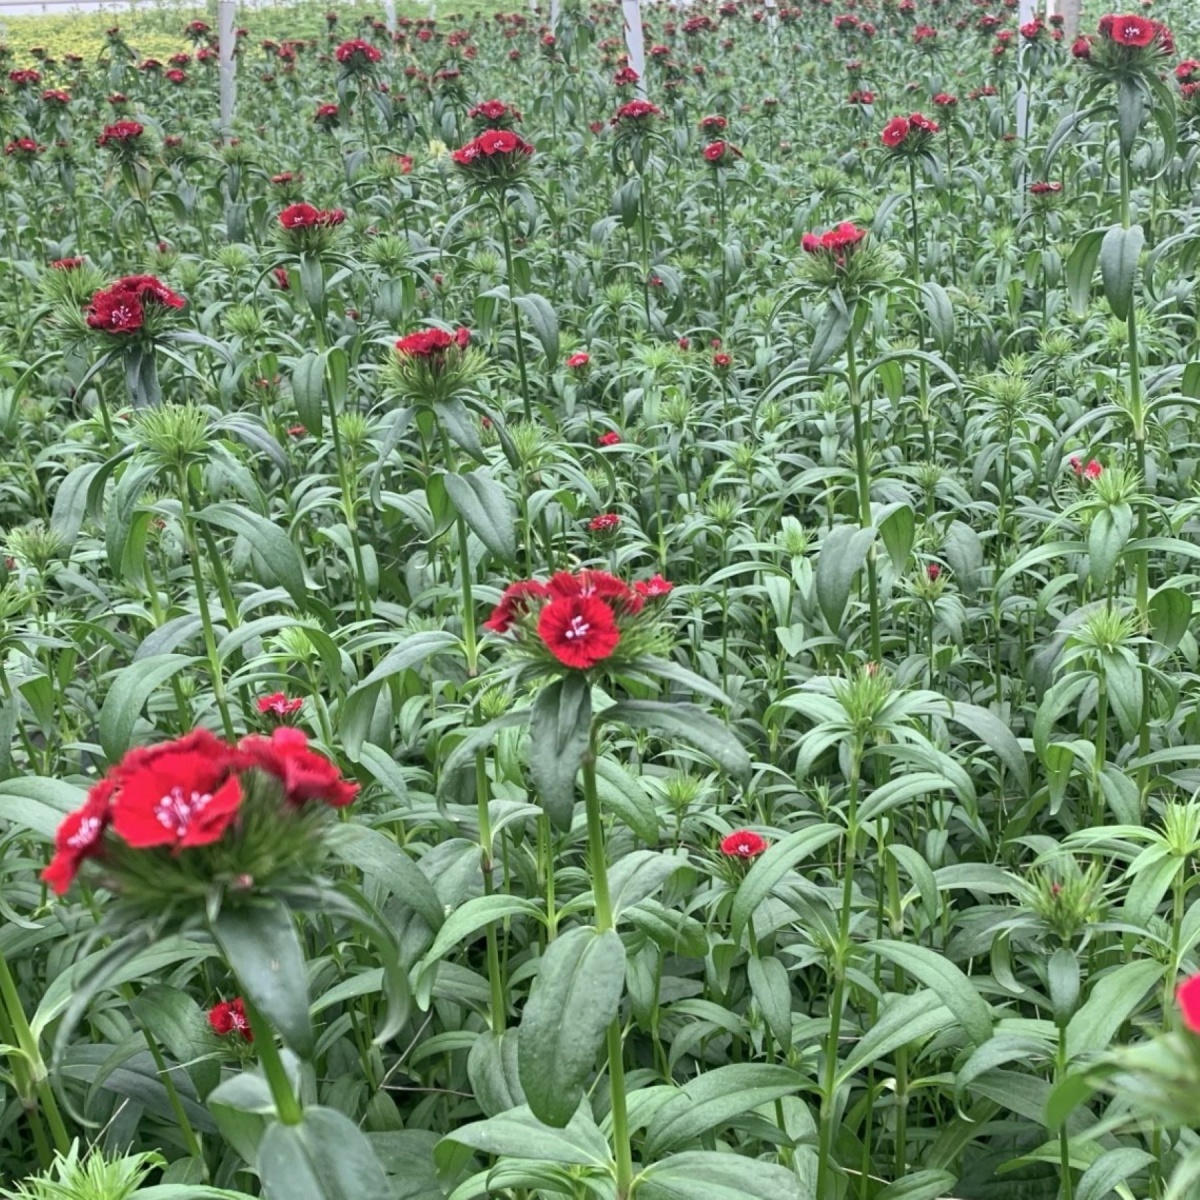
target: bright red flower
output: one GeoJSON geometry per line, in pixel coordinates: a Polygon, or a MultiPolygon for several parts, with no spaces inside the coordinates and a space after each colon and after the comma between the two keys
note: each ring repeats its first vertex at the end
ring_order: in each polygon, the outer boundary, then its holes
{"type": "Polygon", "coordinates": [[[1194,1033],[1200,1033],[1200,973],[1190,977],[1178,986],[1176,993],[1176,1000],[1179,1005],[1185,1026],[1189,1030],[1194,1033]]]}
{"type": "Polygon", "coordinates": [[[253,1041],[253,1033],[245,1011],[244,1002],[240,996],[230,1001],[219,1002],[207,1014],[209,1025],[218,1036],[240,1035],[247,1042],[253,1041]]]}
{"type": "Polygon", "coordinates": [[[768,843],[759,835],[749,830],[738,830],[728,835],[720,841],[720,847],[721,853],[728,857],[746,860],[750,860],[764,853],[768,848],[768,843]]]}
{"type": "Polygon", "coordinates": [[[362,39],[352,39],[341,44],[335,51],[335,59],[342,64],[373,64],[379,62],[382,57],[381,52],[369,43],[362,39]]]}
{"type": "Polygon", "coordinates": [[[1073,56],[1078,59],[1089,59],[1091,55],[1091,41],[1086,35],[1080,35],[1072,44],[1071,52],[1073,56]]]}
{"type": "Polygon", "coordinates": [[[415,332],[397,340],[395,350],[404,357],[430,359],[442,359],[450,346],[456,346],[460,349],[465,349],[470,340],[470,331],[461,326],[453,335],[439,328],[432,328],[415,332]]]}
{"type": "Polygon", "coordinates": [[[55,260],[49,264],[52,269],[63,271],[71,271],[76,270],[84,265],[85,259],[81,257],[72,257],[55,260]]]}
{"type": "Polygon", "coordinates": [[[272,273],[276,286],[280,290],[290,290],[290,275],[285,267],[280,266],[272,269],[272,273]]]}
{"type": "Polygon", "coordinates": [[[303,203],[296,203],[284,209],[279,215],[279,223],[286,229],[301,229],[313,227],[320,223],[321,211],[311,204],[303,203]]]}
{"type": "Polygon", "coordinates": [[[1084,468],[1082,473],[1083,477],[1090,481],[1094,481],[1102,475],[1103,471],[1103,466],[1095,459],[1091,459],[1084,468]]]}
{"type": "Polygon", "coordinates": [[[893,149],[901,145],[908,137],[910,130],[910,122],[902,116],[896,116],[889,121],[882,132],[881,139],[884,145],[893,149]]]}
{"type": "Polygon", "coordinates": [[[283,782],[286,801],[299,805],[310,800],[320,800],[334,807],[342,807],[352,802],[359,791],[359,784],[343,780],[337,767],[326,758],[308,748],[308,739],[303,731],[289,726],[275,728],[270,738],[253,735],[241,740],[239,747],[247,765],[276,776],[283,782]]]}
{"type": "Polygon", "coordinates": [[[613,513],[604,513],[594,516],[588,523],[588,530],[595,533],[612,533],[617,529],[620,523],[620,515],[613,513]]]}
{"type": "Polygon", "coordinates": [[[107,126],[97,140],[97,145],[101,147],[125,147],[135,142],[144,134],[144,126],[137,121],[129,120],[122,120],[107,126]]]}
{"type": "Polygon", "coordinates": [[[596,595],[580,594],[572,596],[556,596],[540,612],[537,629],[539,636],[549,651],[568,668],[586,670],[610,656],[621,639],[612,609],[596,595]]]}
{"type": "Polygon", "coordinates": [[[635,582],[634,587],[637,593],[645,599],[655,599],[665,597],[673,590],[673,584],[663,578],[661,574],[657,574],[649,580],[635,582]]]}
{"type": "Polygon", "coordinates": [[[590,361],[590,357],[588,353],[580,351],[573,354],[566,360],[567,367],[573,370],[581,370],[589,365],[590,361]]]}
{"type": "Polygon", "coordinates": [[[284,692],[277,692],[267,696],[259,697],[257,701],[258,711],[262,714],[271,713],[280,717],[289,715],[299,711],[303,704],[303,698],[289,698],[284,692]]]}
{"type": "Polygon", "coordinates": [[[942,569],[939,563],[929,563],[926,568],[926,575],[930,582],[935,582],[941,575],[942,569]]]}
{"type": "Polygon", "coordinates": [[[113,786],[109,780],[101,780],[89,793],[82,807],[68,815],[57,828],[55,839],[55,854],[41,876],[57,895],[64,895],[73,881],[83,860],[95,854],[111,818],[110,802],[113,786]]]}
{"type": "Polygon", "coordinates": [[[609,447],[622,443],[621,435],[615,431],[608,431],[601,435],[597,440],[597,445],[601,447],[609,447]]]}
{"type": "Polygon", "coordinates": [[[1145,48],[1153,42],[1158,31],[1157,23],[1134,14],[1104,17],[1100,23],[1100,33],[1117,44],[1138,48],[1145,48]]]}
{"type": "Polygon", "coordinates": [[[546,585],[535,579],[511,583],[503,592],[500,600],[488,620],[484,622],[484,628],[494,633],[501,634],[508,632],[515,620],[528,611],[531,601],[544,598],[550,594],[546,585]]]}

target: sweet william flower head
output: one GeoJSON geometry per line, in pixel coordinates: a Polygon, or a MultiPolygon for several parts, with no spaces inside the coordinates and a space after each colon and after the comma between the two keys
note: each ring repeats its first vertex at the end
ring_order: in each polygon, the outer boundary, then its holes
{"type": "Polygon", "coordinates": [[[481,129],[512,129],[514,125],[521,122],[522,114],[515,106],[497,99],[477,103],[468,112],[468,117],[481,129]]]}
{"type": "Polygon", "coordinates": [[[450,155],[454,165],[471,184],[482,189],[504,190],[514,184],[527,172],[535,147],[510,129],[488,129],[450,155]]]}
{"type": "Polygon", "coordinates": [[[874,244],[867,231],[849,222],[842,223],[822,233],[808,232],[801,236],[801,248],[804,254],[803,273],[812,284],[823,289],[837,289],[847,296],[861,294],[888,281],[894,273],[887,253],[874,244]]]}
{"type": "Polygon", "coordinates": [[[190,901],[202,906],[223,890],[228,898],[310,878],[326,853],[328,810],[351,803],[358,785],[343,779],[335,764],[309,747],[303,731],[283,726],[269,737],[250,737],[235,745],[202,729],[170,742],[132,750],[95,785],[81,808],[64,819],[56,836],[55,855],[42,876],[60,895],[67,890],[84,862],[94,862],[103,885],[153,916],[190,901]]]}
{"type": "Polygon", "coordinates": [[[708,165],[714,168],[727,168],[733,166],[738,159],[742,158],[742,152],[735,146],[725,140],[717,140],[708,144],[702,151],[703,157],[708,165]]]}
{"type": "Polygon", "coordinates": [[[208,1022],[213,1032],[222,1037],[236,1037],[246,1042],[253,1042],[253,1033],[246,1013],[243,998],[237,997],[232,1000],[219,1002],[210,1009],[207,1015],[208,1022]]]}
{"type": "Polygon", "coordinates": [[[1191,976],[1178,986],[1176,993],[1176,1001],[1179,1007],[1185,1027],[1194,1034],[1200,1034],[1200,973],[1191,976]]]}
{"type": "Polygon", "coordinates": [[[128,344],[135,339],[152,340],[171,326],[174,311],[185,307],[186,300],[154,276],[143,275],[124,277],[95,292],[85,313],[85,321],[88,328],[119,344],[128,344]]]}
{"type": "Polygon", "coordinates": [[[278,234],[281,246],[289,252],[300,254],[318,254],[331,248],[339,237],[339,229],[345,223],[346,213],[341,209],[318,209],[309,203],[299,202],[285,207],[280,213],[278,219],[278,234]]]}
{"type": "Polygon", "coordinates": [[[732,832],[720,841],[720,852],[728,858],[750,861],[764,853],[768,848],[768,842],[758,834],[750,830],[743,829],[732,832]]]}
{"type": "Polygon", "coordinates": [[[377,48],[361,38],[344,41],[335,51],[335,58],[345,75],[355,75],[362,76],[372,74],[383,56],[377,48]]]}
{"type": "Polygon", "coordinates": [[[1110,14],[1101,18],[1098,25],[1098,36],[1090,39],[1078,38],[1071,51],[1089,69],[1107,81],[1115,83],[1133,77],[1157,78],[1162,66],[1162,59],[1175,52],[1174,39],[1169,29],[1160,22],[1137,14],[1110,14]]]}
{"type": "Polygon", "coordinates": [[[385,379],[397,392],[408,398],[429,403],[444,402],[457,393],[471,387],[485,366],[483,354],[471,345],[471,332],[463,326],[452,332],[441,328],[432,327],[410,333],[396,341],[393,354],[385,368],[385,379]]]}
{"type": "Polygon", "coordinates": [[[930,154],[930,144],[934,136],[940,132],[940,125],[920,113],[914,113],[908,116],[897,116],[890,119],[881,133],[881,141],[888,155],[910,157],[930,154]]]}

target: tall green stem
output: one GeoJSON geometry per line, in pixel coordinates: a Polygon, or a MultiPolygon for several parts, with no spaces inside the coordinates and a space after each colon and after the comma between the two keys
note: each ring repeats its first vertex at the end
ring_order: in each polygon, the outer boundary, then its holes
{"type": "Polygon", "coordinates": [[[526,420],[532,422],[533,416],[527,372],[520,308],[517,303],[511,239],[504,201],[500,200],[496,207],[498,222],[501,229],[511,314],[513,322],[517,362],[520,380],[524,415],[526,420]]]}
{"type": "MultiPolygon", "coordinates": [[[[590,865],[594,892],[597,929],[602,933],[615,927],[608,883],[605,840],[596,784],[597,730],[593,723],[587,755],[583,759],[583,778],[590,865]]],[[[617,1170],[616,1186],[617,1200],[628,1200],[632,1188],[633,1176],[632,1157],[624,1072],[622,1028],[619,1014],[610,1025],[607,1034],[607,1045],[613,1136],[617,1170]]]]}
{"type": "Polygon", "coordinates": [[[271,1027],[249,1000],[243,996],[244,1007],[252,1030],[255,1048],[269,1086],[279,1119],[286,1125],[297,1125],[303,1120],[303,1108],[292,1087],[271,1027]]]}
{"type": "MultiPolygon", "coordinates": [[[[853,327],[847,342],[847,380],[853,424],[859,515],[860,523],[864,529],[872,524],[869,475],[866,440],[869,431],[864,427],[853,331],[853,327]]],[[[867,573],[872,661],[878,663],[882,662],[881,630],[875,550],[873,545],[868,552],[867,573]]]]}

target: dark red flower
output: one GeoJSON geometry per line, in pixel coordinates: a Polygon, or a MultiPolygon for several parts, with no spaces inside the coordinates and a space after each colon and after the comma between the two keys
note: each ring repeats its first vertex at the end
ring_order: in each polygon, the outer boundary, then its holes
{"type": "Polygon", "coordinates": [[[258,711],[263,714],[270,713],[280,717],[289,715],[299,711],[303,704],[303,698],[289,698],[284,692],[277,692],[267,696],[259,697],[257,701],[258,711]]]}
{"type": "Polygon", "coordinates": [[[98,147],[127,147],[136,142],[144,132],[144,126],[135,120],[122,120],[106,127],[97,140],[98,147]]]}
{"type": "Polygon", "coordinates": [[[323,756],[309,749],[304,731],[288,726],[282,726],[274,730],[270,738],[254,735],[242,739],[238,746],[247,766],[254,767],[277,777],[283,782],[285,797],[291,804],[301,804],[311,800],[320,800],[334,807],[342,807],[352,802],[359,791],[359,785],[343,779],[337,767],[323,756]]]}
{"type": "Polygon", "coordinates": [[[1117,44],[1137,48],[1145,48],[1153,42],[1158,31],[1157,23],[1134,14],[1103,17],[1099,26],[1101,34],[1117,44]]]}
{"type": "Polygon", "coordinates": [[[240,996],[230,1001],[218,1002],[207,1014],[209,1025],[218,1036],[240,1035],[247,1042],[253,1041],[253,1033],[245,1011],[244,1002],[240,996]]]}
{"type": "Polygon", "coordinates": [[[550,594],[546,585],[536,580],[526,580],[512,583],[503,592],[500,600],[488,620],[484,622],[484,628],[499,635],[508,632],[515,620],[528,611],[531,601],[542,599],[550,594]]]}
{"type": "Polygon", "coordinates": [[[581,370],[589,365],[590,361],[590,357],[588,353],[580,351],[569,356],[566,361],[566,366],[573,370],[581,370]]]}
{"type": "Polygon", "coordinates": [[[908,137],[910,130],[910,122],[902,116],[896,116],[889,121],[882,132],[881,139],[884,145],[893,149],[901,145],[908,137]]]}
{"type": "Polygon", "coordinates": [[[657,574],[650,579],[642,581],[635,581],[634,587],[638,595],[646,599],[655,599],[664,597],[672,591],[674,585],[663,578],[661,574],[657,574]]]}
{"type": "Polygon", "coordinates": [[[594,516],[588,523],[589,532],[606,534],[615,532],[620,523],[620,515],[613,513],[605,513],[594,516]]]}
{"type": "Polygon", "coordinates": [[[768,843],[759,835],[752,831],[743,829],[733,832],[721,840],[720,845],[721,853],[728,857],[746,860],[753,859],[765,852],[768,848],[768,843]]]}
{"type": "Polygon", "coordinates": [[[540,612],[537,628],[538,634],[550,653],[567,667],[586,670],[610,656],[621,640],[612,608],[595,594],[578,594],[573,596],[555,596],[540,612]]]}

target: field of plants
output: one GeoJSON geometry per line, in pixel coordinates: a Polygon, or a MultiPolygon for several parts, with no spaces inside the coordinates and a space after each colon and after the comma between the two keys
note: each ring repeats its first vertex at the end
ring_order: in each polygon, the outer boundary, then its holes
{"type": "Polygon", "coordinates": [[[0,62],[0,1197],[25,1200],[473,1200],[1192,1200],[1200,1195],[1200,445],[1199,12],[1185,3],[1086,19],[1077,38],[1051,19],[1018,24],[1015,0],[826,0],[770,9],[730,0],[717,6],[647,5],[645,79],[628,65],[619,5],[580,7],[402,17],[395,34],[361,8],[310,4],[241,15],[236,128],[220,136],[212,18],[164,8],[101,32],[25,24],[0,62]]]}

